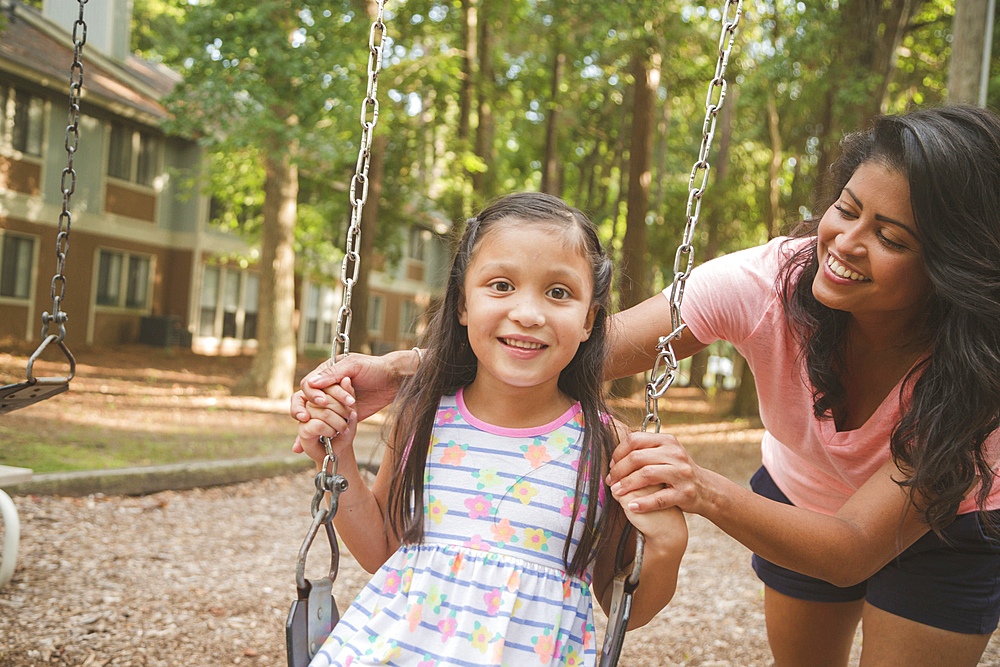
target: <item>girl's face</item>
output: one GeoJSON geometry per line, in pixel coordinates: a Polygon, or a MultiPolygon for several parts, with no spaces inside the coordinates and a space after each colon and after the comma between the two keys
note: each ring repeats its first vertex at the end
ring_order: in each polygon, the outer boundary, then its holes
{"type": "Polygon", "coordinates": [[[856,318],[885,317],[888,326],[918,325],[932,290],[932,285],[924,267],[921,240],[914,221],[907,178],[899,172],[888,168],[876,161],[868,161],[858,168],[835,202],[822,217],[817,231],[817,254],[820,266],[812,286],[813,295],[827,307],[852,313],[856,318]]]}
{"type": "Polygon", "coordinates": [[[527,388],[549,385],[555,390],[561,372],[572,360],[582,342],[589,338],[598,306],[593,304],[592,269],[579,244],[570,238],[567,232],[542,223],[508,219],[495,224],[479,242],[467,269],[459,309],[459,322],[467,327],[470,344],[478,360],[477,381],[485,380],[509,387],[527,388]]]}

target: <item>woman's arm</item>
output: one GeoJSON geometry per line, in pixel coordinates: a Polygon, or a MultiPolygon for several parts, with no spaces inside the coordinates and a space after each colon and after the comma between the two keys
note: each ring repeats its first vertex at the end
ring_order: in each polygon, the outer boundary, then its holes
{"type": "MultiPolygon", "coordinates": [[[[671,308],[669,299],[661,292],[631,308],[613,315],[609,324],[610,353],[606,366],[605,379],[614,379],[648,371],[652,368],[657,355],[656,346],[661,336],[667,336],[672,332],[671,321],[671,308]]],[[[696,339],[690,331],[686,330],[672,344],[677,360],[689,357],[707,346],[696,339]]]]}
{"type": "Polygon", "coordinates": [[[832,516],[826,515],[766,499],[712,471],[697,466],[676,439],[666,434],[633,433],[616,451],[608,481],[615,497],[624,497],[630,490],[663,483],[663,489],[640,499],[628,501],[633,512],[640,513],[675,506],[685,511],[702,515],[757,554],[783,567],[842,586],[853,585],[868,578],[929,530],[911,503],[907,491],[892,480],[899,472],[892,460],[886,463],[832,516]]]}
{"type": "MultiPolygon", "coordinates": [[[[631,501],[641,498],[663,487],[655,486],[636,490],[621,498],[621,506],[608,499],[607,508],[616,512],[612,534],[597,557],[594,569],[593,585],[596,598],[607,615],[610,609],[614,590],[615,558],[621,535],[627,524],[625,518],[639,531],[643,533],[645,540],[638,587],[634,593],[628,629],[635,629],[648,623],[671,599],[675,591],[680,562],[687,545],[688,533],[683,513],[675,507],[638,514],[623,508],[631,501]]],[[[630,572],[635,553],[635,531],[631,532],[623,560],[625,571],[630,572]]],[[[624,429],[619,423],[619,430],[624,434],[624,429]]]]}

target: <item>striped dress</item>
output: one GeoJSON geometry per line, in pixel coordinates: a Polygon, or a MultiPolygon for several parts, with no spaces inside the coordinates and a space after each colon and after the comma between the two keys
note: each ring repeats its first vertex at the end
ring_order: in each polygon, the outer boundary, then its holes
{"type": "Polygon", "coordinates": [[[589,589],[591,569],[584,580],[565,573],[563,548],[572,524],[575,542],[583,526],[583,516],[571,520],[584,419],[578,403],[551,424],[531,429],[503,429],[484,423],[468,413],[460,392],[440,400],[425,472],[424,543],[401,546],[359,594],[309,666],[394,665],[419,667],[501,665],[516,667],[531,665],[594,665],[596,661],[592,601],[589,589]]]}

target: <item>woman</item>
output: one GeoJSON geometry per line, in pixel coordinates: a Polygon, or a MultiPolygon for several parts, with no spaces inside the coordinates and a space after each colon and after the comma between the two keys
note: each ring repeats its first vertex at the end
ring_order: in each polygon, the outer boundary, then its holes
{"type": "MultiPolygon", "coordinates": [[[[836,198],[807,236],[776,241],[706,263],[688,281],[681,315],[689,328],[674,345],[678,358],[691,355],[720,337],[733,343],[753,369],[766,433],[762,443],[763,465],[752,481],[754,493],[694,463],[673,436],[634,432],[617,448],[608,481],[615,498],[655,483],[664,489],[628,504],[635,513],[674,506],[704,516],[755,552],[754,567],[764,584],[768,635],[776,665],[846,665],[858,621],[863,623],[862,665],[976,665],[1000,616],[1000,543],[987,531],[1000,517],[1000,486],[993,483],[1000,446],[996,432],[1000,410],[1000,119],[989,111],[948,106],[878,119],[871,130],[848,136],[834,173],[836,198]]],[[[623,376],[651,368],[657,338],[670,328],[669,300],[658,295],[616,317],[610,375],[623,376]]],[[[400,353],[372,364],[350,359],[317,383],[307,378],[291,409],[307,432],[337,427],[336,419],[302,419],[331,413],[316,408],[326,399],[316,389],[345,375],[354,375],[355,386],[384,387],[413,360],[413,353],[400,353]]]]}

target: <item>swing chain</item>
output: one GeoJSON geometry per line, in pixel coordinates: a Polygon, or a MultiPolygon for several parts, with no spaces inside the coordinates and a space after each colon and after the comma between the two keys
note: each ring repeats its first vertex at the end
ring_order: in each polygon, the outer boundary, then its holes
{"type": "MultiPolygon", "coordinates": [[[[692,168],[689,180],[689,190],[686,209],[686,222],[681,243],[677,249],[673,268],[674,276],[670,292],[672,333],[667,338],[667,347],[679,335],[682,328],[680,310],[685,283],[693,267],[693,243],[694,231],[700,215],[702,197],[707,187],[710,169],[709,156],[716,128],[717,118],[725,100],[727,85],[725,73],[735,40],[736,32],[742,13],[742,0],[726,0],[722,13],[722,21],[715,74],[710,82],[706,98],[706,112],[702,131],[703,135],[698,158],[692,168]],[[700,173],[700,185],[694,187],[700,173]],[[732,10],[732,19],[727,18],[732,10]]],[[[672,377],[663,389],[663,392],[673,381],[672,377]]],[[[672,348],[668,356],[673,356],[672,348]]],[[[670,364],[666,364],[668,373],[670,364]]]]}
{"type": "Polygon", "coordinates": [[[367,200],[369,184],[368,175],[373,131],[378,119],[377,81],[381,69],[383,48],[386,42],[386,28],[383,20],[385,0],[377,0],[377,14],[370,28],[369,41],[368,78],[366,95],[362,102],[360,119],[362,131],[359,153],[355,173],[351,181],[349,197],[352,208],[352,212],[341,273],[341,281],[344,287],[343,301],[338,314],[337,332],[334,338],[331,356],[335,360],[339,353],[349,355],[351,322],[352,318],[351,301],[354,286],[358,280],[360,264],[360,240],[362,211],[367,200]]]}
{"type": "Polygon", "coordinates": [[[59,217],[56,241],[56,271],[51,282],[52,313],[44,312],[42,316],[43,324],[41,334],[44,341],[49,338],[49,323],[58,324],[59,332],[55,339],[61,343],[65,336],[65,323],[69,318],[61,308],[66,292],[65,262],[69,249],[69,240],[72,218],[70,207],[71,198],[75,191],[76,173],[73,165],[74,157],[79,145],[79,129],[80,103],[83,85],[83,75],[82,52],[87,36],[87,25],[84,19],[84,8],[88,0],[78,0],[79,14],[73,26],[72,35],[74,47],[74,57],[70,72],[70,89],[68,119],[68,124],[66,128],[65,147],[67,154],[67,165],[62,171],[60,185],[62,196],[62,209],[59,217]]]}
{"type": "MultiPolygon", "coordinates": [[[[657,403],[676,379],[678,363],[672,344],[682,333],[685,327],[680,318],[680,310],[685,283],[693,267],[693,235],[700,213],[702,197],[707,186],[710,167],[708,159],[715,132],[718,114],[724,102],[727,86],[725,72],[735,40],[736,32],[742,13],[742,0],[726,0],[722,15],[722,21],[715,74],[710,82],[706,100],[706,111],[699,154],[690,174],[685,226],[682,242],[676,251],[673,280],[670,292],[672,330],[670,334],[659,338],[656,348],[657,354],[646,388],[646,414],[642,430],[659,433],[661,425],[657,403]],[[695,187],[700,172],[700,183],[695,187]]],[[[613,623],[609,627],[602,652],[601,667],[610,667],[617,664],[631,604],[631,596],[639,583],[644,547],[644,536],[637,530],[635,553],[632,570],[626,579],[622,574],[616,575],[616,588],[612,603],[613,623]]],[[[616,558],[616,572],[621,569],[616,558]]]]}

